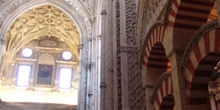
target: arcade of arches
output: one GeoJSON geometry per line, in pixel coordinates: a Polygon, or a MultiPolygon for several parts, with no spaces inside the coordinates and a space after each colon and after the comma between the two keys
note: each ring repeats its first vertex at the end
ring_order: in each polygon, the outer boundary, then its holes
{"type": "Polygon", "coordinates": [[[219,110],[220,108],[220,0],[0,0],[0,100],[0,109],[3,110],[219,110]]]}

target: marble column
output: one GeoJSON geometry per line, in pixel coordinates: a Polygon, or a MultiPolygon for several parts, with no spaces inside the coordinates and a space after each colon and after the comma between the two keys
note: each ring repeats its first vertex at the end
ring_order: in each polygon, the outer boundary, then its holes
{"type": "Polygon", "coordinates": [[[179,65],[182,53],[184,52],[180,50],[173,50],[168,56],[170,57],[170,61],[172,61],[171,64],[171,68],[172,78],[174,83],[173,84],[174,92],[173,90],[174,94],[173,92],[175,102],[175,106],[176,110],[188,110],[187,105],[186,86],[185,88],[184,74],[183,76],[184,73],[180,70],[179,65]]]}

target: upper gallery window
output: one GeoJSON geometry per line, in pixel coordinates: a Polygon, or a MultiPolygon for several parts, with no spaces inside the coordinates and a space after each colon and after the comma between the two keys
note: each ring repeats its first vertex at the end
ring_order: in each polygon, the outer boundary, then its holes
{"type": "Polygon", "coordinates": [[[62,67],[61,69],[60,67],[59,81],[59,88],[64,89],[69,89],[71,86],[72,73],[72,69],[70,68],[66,68],[62,67]]]}
{"type": "Polygon", "coordinates": [[[65,60],[70,60],[72,57],[72,55],[70,51],[64,51],[62,54],[62,58],[65,60]]]}
{"type": "Polygon", "coordinates": [[[26,48],[22,50],[22,54],[24,57],[28,57],[32,56],[33,52],[30,48],[26,48]]]}
{"type": "Polygon", "coordinates": [[[31,71],[31,66],[29,65],[19,65],[19,67],[17,77],[17,86],[28,86],[29,82],[30,75],[31,71]]]}

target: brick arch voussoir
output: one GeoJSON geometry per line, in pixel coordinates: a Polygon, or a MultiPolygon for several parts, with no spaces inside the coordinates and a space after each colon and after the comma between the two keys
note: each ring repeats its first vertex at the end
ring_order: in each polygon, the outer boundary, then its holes
{"type": "Polygon", "coordinates": [[[170,72],[167,72],[165,73],[161,76],[157,82],[157,83],[154,89],[153,95],[151,99],[151,103],[153,104],[155,110],[159,110],[163,101],[166,96],[171,95],[173,96],[173,85],[172,76],[170,72]]]}
{"type": "MultiPolygon", "coordinates": [[[[203,59],[206,56],[211,53],[216,52],[220,52],[220,27],[218,26],[214,28],[213,28],[210,30],[201,35],[198,39],[197,37],[198,41],[194,44],[190,45],[187,46],[192,48],[187,52],[187,49],[185,52],[181,63],[181,67],[184,72],[184,73],[186,88],[189,92],[187,92],[187,96],[189,97],[190,95],[190,91],[192,84],[193,78],[196,76],[194,76],[196,69],[199,64],[203,59]]],[[[191,43],[193,40],[192,38],[192,40],[191,43]]]]}
{"type": "Polygon", "coordinates": [[[147,38],[143,52],[142,59],[142,66],[147,67],[148,60],[152,49],[155,44],[159,42],[160,43],[162,44],[163,42],[164,37],[166,29],[164,26],[159,26],[157,27],[153,30],[148,38],[147,38]]]}
{"type": "Polygon", "coordinates": [[[167,25],[170,27],[174,27],[174,25],[177,13],[182,0],[173,0],[171,4],[170,11],[169,9],[168,23],[167,25]]]}

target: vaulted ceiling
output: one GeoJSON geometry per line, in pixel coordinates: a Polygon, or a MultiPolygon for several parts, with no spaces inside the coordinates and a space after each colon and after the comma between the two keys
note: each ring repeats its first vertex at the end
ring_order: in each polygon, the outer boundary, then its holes
{"type": "Polygon", "coordinates": [[[61,41],[67,44],[71,49],[72,53],[76,54],[75,55],[75,56],[79,57],[78,45],[80,44],[80,40],[79,31],[72,19],[66,14],[57,8],[53,6],[49,5],[42,5],[40,6],[39,6],[29,10],[18,17],[10,27],[6,36],[6,44],[5,51],[6,55],[10,55],[12,57],[24,46],[29,42],[38,39],[42,39],[42,36],[52,36],[57,38],[61,41]]]}

